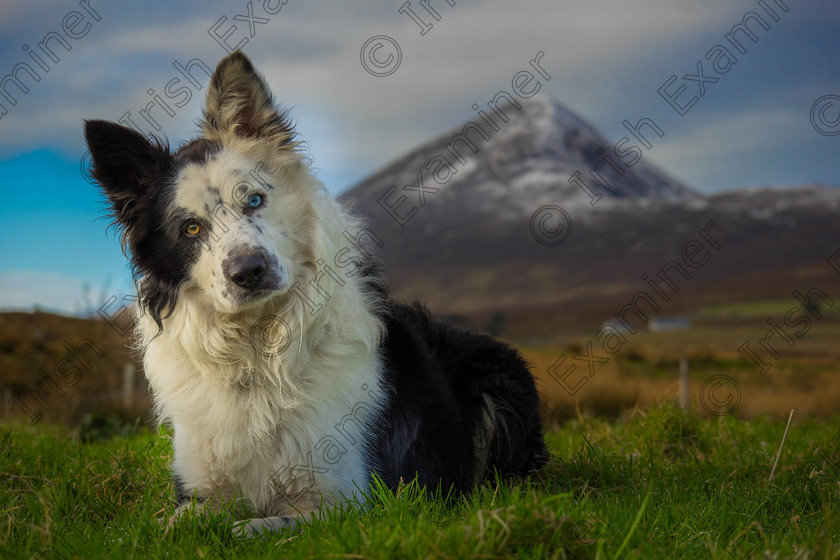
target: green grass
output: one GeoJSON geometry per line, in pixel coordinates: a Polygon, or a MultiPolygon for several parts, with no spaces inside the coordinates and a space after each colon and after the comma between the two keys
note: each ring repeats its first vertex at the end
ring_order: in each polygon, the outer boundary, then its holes
{"type": "Polygon", "coordinates": [[[582,417],[566,423],[546,436],[554,458],[540,474],[528,480],[494,481],[448,506],[441,500],[430,500],[411,483],[394,494],[380,488],[374,491],[368,505],[354,504],[322,516],[298,531],[288,531],[248,541],[233,539],[230,524],[220,517],[188,519],[167,533],[156,520],[173,512],[172,491],[166,469],[171,450],[167,433],[141,431],[107,440],[81,439],[58,427],[5,425],[0,436],[2,491],[0,502],[0,557],[7,558],[487,558],[840,558],[840,521],[838,509],[840,462],[840,417],[830,422],[801,421],[792,424],[772,482],[768,480],[785,424],[761,418],[747,422],[731,417],[705,421],[667,405],[645,412],[637,411],[618,422],[582,417]]]}

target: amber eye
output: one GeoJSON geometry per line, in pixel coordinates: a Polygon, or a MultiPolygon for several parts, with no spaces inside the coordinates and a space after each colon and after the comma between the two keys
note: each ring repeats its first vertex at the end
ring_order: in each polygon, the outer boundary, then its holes
{"type": "Polygon", "coordinates": [[[185,229],[185,233],[189,236],[195,236],[199,234],[201,228],[197,222],[191,222],[186,225],[185,229]]]}

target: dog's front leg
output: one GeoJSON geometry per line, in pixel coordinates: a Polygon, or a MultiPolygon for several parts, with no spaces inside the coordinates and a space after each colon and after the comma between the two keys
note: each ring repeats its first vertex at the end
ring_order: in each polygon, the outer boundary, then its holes
{"type": "Polygon", "coordinates": [[[158,520],[159,524],[162,526],[166,523],[166,533],[173,529],[176,524],[182,519],[189,515],[199,515],[203,513],[205,509],[209,507],[208,500],[200,500],[202,501],[194,502],[188,501],[177,507],[175,511],[169,519],[167,524],[164,517],[158,520]]]}
{"type": "Polygon", "coordinates": [[[285,528],[294,528],[298,526],[298,522],[295,518],[284,516],[273,516],[271,517],[257,518],[241,521],[234,524],[233,535],[239,538],[251,538],[265,532],[276,532],[285,528]]]}
{"type": "Polygon", "coordinates": [[[254,537],[262,533],[276,532],[286,528],[302,528],[311,515],[318,511],[321,506],[331,507],[331,502],[323,501],[320,493],[309,491],[299,491],[296,495],[291,495],[284,490],[277,496],[275,501],[261,512],[282,513],[288,514],[253,518],[234,523],[234,536],[242,538],[254,537]]]}
{"type": "Polygon", "coordinates": [[[167,534],[178,523],[186,517],[225,513],[228,520],[235,519],[243,515],[253,514],[254,510],[252,506],[245,500],[241,498],[228,498],[217,495],[207,498],[196,497],[194,501],[190,500],[183,503],[177,507],[175,511],[169,519],[167,524],[164,517],[158,521],[162,527],[165,525],[167,534]]]}

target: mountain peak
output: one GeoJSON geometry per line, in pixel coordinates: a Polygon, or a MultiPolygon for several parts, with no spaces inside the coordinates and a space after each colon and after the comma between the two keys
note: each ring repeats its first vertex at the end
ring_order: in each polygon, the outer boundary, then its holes
{"type": "Polygon", "coordinates": [[[563,105],[541,94],[528,99],[499,99],[497,107],[478,111],[475,117],[434,138],[389,164],[347,192],[343,198],[351,200],[366,214],[389,212],[398,223],[421,209],[434,218],[456,217],[460,223],[473,217],[484,219],[488,214],[503,219],[518,218],[529,214],[542,204],[576,205],[590,201],[580,184],[609,198],[646,197],[679,198],[696,196],[687,187],[633,153],[629,138],[623,143],[610,142],[589,123],[563,105]],[[407,198],[393,213],[388,210],[402,195],[407,198]]]}
{"type": "Polygon", "coordinates": [[[531,335],[534,324],[550,333],[557,324],[580,329],[581,321],[600,324],[648,286],[641,279],[682,258],[696,234],[713,226],[717,247],[710,265],[676,276],[691,281],[689,298],[674,298],[668,312],[725,300],[790,297],[790,289],[806,278],[812,286],[836,281],[836,270],[825,261],[836,249],[840,190],[827,187],[748,189],[701,197],[653,166],[635,133],[611,143],[590,124],[559,103],[536,97],[476,112],[472,121],[460,124],[391,163],[346,194],[381,243],[380,253],[395,298],[425,301],[434,311],[463,314],[484,322],[491,312],[504,312],[524,325],[520,332],[531,335]],[[568,211],[562,246],[545,246],[535,236],[533,219],[538,209],[552,204],[568,211]],[[593,206],[591,197],[599,194],[603,197],[593,206]]]}

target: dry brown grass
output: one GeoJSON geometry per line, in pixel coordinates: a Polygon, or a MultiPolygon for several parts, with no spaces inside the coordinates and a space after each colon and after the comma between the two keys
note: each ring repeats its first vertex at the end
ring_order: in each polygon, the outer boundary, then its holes
{"type": "MultiPolygon", "coordinates": [[[[594,332],[576,336],[557,336],[550,342],[516,344],[533,368],[547,415],[559,422],[582,413],[616,417],[636,406],[644,406],[678,399],[677,367],[680,355],[688,355],[691,365],[691,396],[693,409],[705,415],[699,399],[702,383],[715,374],[732,377],[742,392],[737,414],[747,417],[765,414],[784,419],[793,407],[797,417],[829,417],[840,410],[840,313],[827,314],[791,347],[778,345],[783,357],[763,376],[756,365],[738,354],[737,349],[746,339],[754,343],[768,330],[765,321],[768,315],[778,316],[778,310],[758,305],[754,314],[697,323],[701,326],[681,331],[657,333],[639,332],[631,337],[626,345],[606,363],[595,363],[595,375],[572,397],[546,372],[563,353],[568,357],[564,367],[576,363],[579,369],[572,374],[572,383],[588,371],[587,363],[572,360],[592,340],[594,354],[606,355],[594,332]]],[[[148,410],[149,398],[141,371],[137,374],[137,401],[126,410],[117,397],[122,386],[122,368],[133,359],[126,346],[127,340],[103,322],[68,318],[42,313],[10,313],[0,315],[0,396],[4,397],[0,410],[4,418],[21,417],[21,411],[8,402],[11,395],[33,392],[39,378],[38,370],[50,372],[68,355],[63,343],[74,345],[87,338],[103,351],[103,358],[91,357],[91,370],[84,369],[76,385],[64,388],[65,396],[45,392],[50,409],[36,408],[48,420],[77,424],[86,413],[106,414],[130,420],[148,410]]]]}
{"type": "Polygon", "coordinates": [[[570,337],[556,343],[537,346],[523,344],[517,345],[531,366],[547,411],[558,420],[586,411],[612,417],[618,416],[623,410],[667,401],[676,402],[679,394],[678,361],[680,355],[687,355],[691,366],[690,393],[693,409],[707,415],[700,403],[700,392],[704,381],[715,375],[726,375],[737,383],[742,396],[736,413],[744,418],[767,414],[776,418],[786,418],[793,407],[798,419],[807,416],[825,418],[837,414],[840,409],[840,323],[817,324],[791,347],[779,347],[782,356],[764,376],[756,364],[738,354],[737,349],[745,340],[753,340],[753,347],[766,330],[759,322],[756,329],[716,327],[661,333],[638,332],[615,356],[608,356],[593,336],[570,337]],[[578,366],[568,380],[573,384],[589,371],[587,362],[573,360],[591,338],[595,355],[610,357],[608,363],[595,363],[595,374],[572,396],[547,372],[561,355],[567,355],[561,371],[572,365],[578,366]]]}
{"type": "Polygon", "coordinates": [[[70,318],[47,313],[0,313],[0,414],[4,419],[17,418],[23,420],[27,418],[21,406],[29,407],[31,420],[59,422],[78,425],[87,413],[117,417],[129,422],[145,414],[150,402],[144,379],[135,358],[129,350],[127,339],[103,321],[70,318]],[[135,377],[135,399],[127,408],[122,404],[123,372],[127,364],[133,364],[137,370],[135,377]],[[68,351],[68,347],[82,349],[81,360],[68,351]]]}

